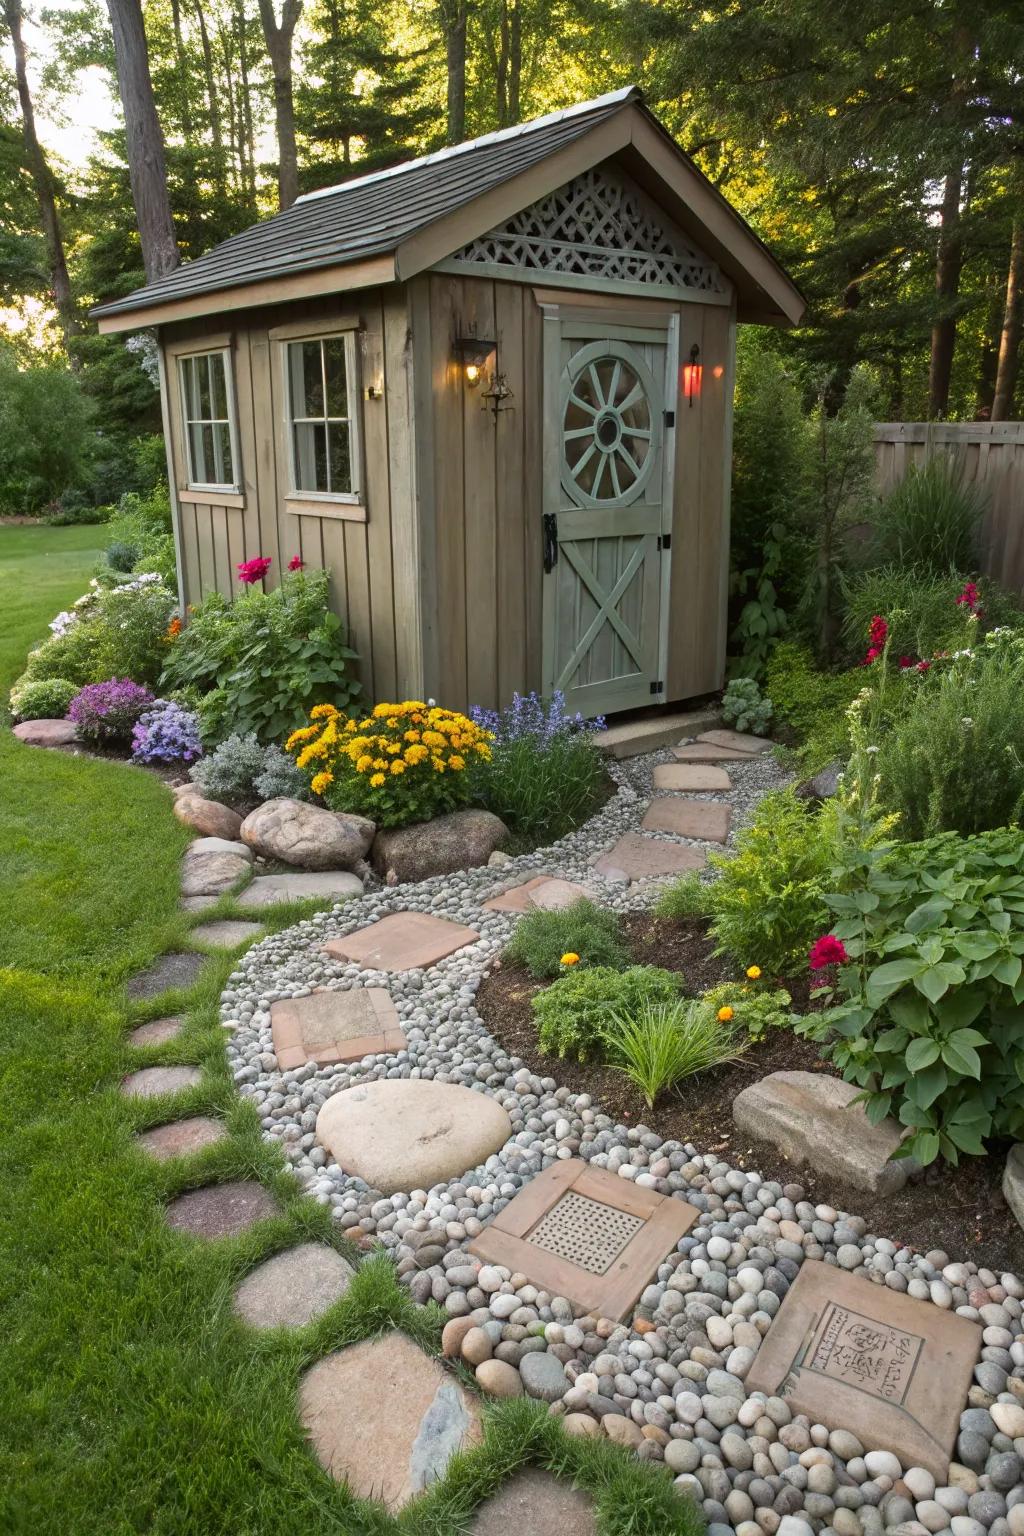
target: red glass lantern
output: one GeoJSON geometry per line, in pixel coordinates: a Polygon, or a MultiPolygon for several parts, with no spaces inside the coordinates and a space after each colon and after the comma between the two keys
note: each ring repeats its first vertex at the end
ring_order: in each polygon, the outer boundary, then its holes
{"type": "Polygon", "coordinates": [[[699,398],[701,391],[703,367],[699,361],[700,353],[700,347],[695,342],[691,349],[689,362],[684,364],[682,368],[682,394],[688,401],[691,409],[695,398],[699,398]]]}

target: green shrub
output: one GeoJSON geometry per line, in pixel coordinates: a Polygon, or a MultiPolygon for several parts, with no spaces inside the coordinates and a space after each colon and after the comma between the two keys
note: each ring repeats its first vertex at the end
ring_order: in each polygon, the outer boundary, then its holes
{"type": "Polygon", "coordinates": [[[156,574],[140,575],[119,585],[103,589],[94,578],[87,593],[70,610],[53,620],[54,632],[28,658],[25,677],[34,680],[59,677],[84,685],[117,676],[152,685],[158,680],[170,644],[168,628],[175,609],[175,598],[156,574]]]}
{"type": "MultiPolygon", "coordinates": [[[[848,577],[844,583],[845,616],[843,626],[843,649],[852,662],[861,661],[866,653],[868,629],[875,614],[886,618],[889,628],[891,654],[895,657],[931,658],[937,651],[963,646],[967,629],[965,607],[956,603],[968,578],[955,572],[937,573],[925,567],[902,567],[889,565],[848,577]]],[[[981,630],[1021,622],[1020,608],[1016,598],[993,582],[979,579],[978,585],[983,616],[980,622],[981,630]]]]}
{"type": "Polygon", "coordinates": [[[309,799],[309,792],[305,777],[286,753],[280,747],[262,745],[253,734],[244,737],[235,734],[222,741],[210,754],[200,759],[189,771],[190,777],[206,798],[224,803],[237,809],[255,806],[265,800],[279,797],[309,799]]]}
{"type": "Polygon", "coordinates": [[[773,711],[772,699],[763,696],[757,682],[751,677],[738,677],[730,681],[723,695],[722,711],[725,722],[742,732],[749,732],[763,736],[767,734],[773,711]]]}
{"type": "Polygon", "coordinates": [[[845,711],[868,682],[861,667],[841,672],[824,671],[817,668],[810,649],[787,641],[777,647],[767,667],[765,688],[772,701],[776,720],[790,726],[802,743],[801,760],[806,771],[814,772],[837,758],[845,759],[849,748],[845,711]]]}
{"type": "Polygon", "coordinates": [[[106,562],[111,569],[119,572],[130,573],[133,569],[139,554],[139,549],[136,544],[127,542],[122,539],[115,539],[109,545],[106,552],[106,562]]]}
{"type": "Polygon", "coordinates": [[[83,472],[92,408],[78,376],[63,366],[48,362],[21,368],[10,345],[0,341],[0,512],[32,515],[40,512],[78,479],[83,472]]]}
{"type": "Polygon", "coordinates": [[[111,540],[107,553],[107,564],[118,569],[157,572],[171,590],[176,588],[176,568],[170,502],[166,483],[157,485],[146,497],[129,491],[119,498],[110,526],[111,540]],[[126,558],[133,551],[130,565],[116,564],[111,553],[123,547],[119,560],[126,558]]]}
{"type": "Polygon", "coordinates": [[[1024,974],[1024,832],[1005,829],[967,839],[945,835],[920,844],[879,847],[847,861],[842,894],[829,896],[829,905],[839,915],[832,932],[844,945],[850,961],[838,970],[837,1003],[823,1013],[806,1017],[797,1031],[821,1041],[846,1080],[860,1086],[872,1124],[892,1114],[909,1132],[897,1155],[912,1155],[925,1166],[940,1156],[955,1164],[960,1154],[982,1155],[989,1139],[1019,1140],[1024,1133],[1024,1036],[1021,1031],[1024,974]]]}
{"type": "Polygon", "coordinates": [[[643,1002],[636,1010],[612,1009],[601,1024],[601,1043],[609,1066],[624,1073],[643,1095],[648,1107],[652,1107],[658,1094],[688,1076],[738,1058],[748,1045],[731,1022],[723,1022],[700,1000],[678,998],[671,1002],[643,1002]]]}
{"type": "Polygon", "coordinates": [[[770,1030],[789,1025],[796,1020],[791,1012],[792,1000],[790,993],[782,988],[776,990],[761,988],[744,981],[722,983],[709,989],[703,994],[702,1001],[716,1017],[722,1008],[732,1008],[733,1022],[755,1041],[762,1039],[770,1030]]]}
{"type": "Polygon", "coordinates": [[[578,966],[623,967],[628,957],[621,936],[621,924],[618,915],[581,897],[568,907],[555,910],[537,909],[521,916],[505,952],[508,960],[523,964],[536,978],[555,977],[563,971],[562,956],[568,953],[579,955],[578,966]]]}
{"type": "Polygon", "coordinates": [[[602,1056],[602,1030],[610,1011],[635,1012],[644,1006],[673,1003],[678,997],[683,978],[681,974],[649,966],[637,966],[620,969],[605,965],[595,965],[587,968],[576,967],[566,972],[533,997],[531,1005],[538,1024],[538,1041],[542,1052],[583,1061],[602,1056]]]}
{"type": "Polygon", "coordinates": [[[51,678],[43,680],[25,682],[12,688],[9,701],[11,712],[18,720],[48,719],[63,719],[72,700],[79,691],[79,684],[62,678],[51,678]]]}
{"type": "Polygon", "coordinates": [[[204,740],[211,744],[233,734],[254,734],[263,742],[280,741],[304,723],[314,705],[331,702],[344,711],[362,692],[350,669],[356,653],[346,645],[341,621],[328,607],[328,573],[317,571],[287,575],[279,588],[266,592],[254,586],[231,603],[214,592],[199,605],[167,657],[161,682],[165,688],[195,687],[204,693],[199,709],[204,740]]]}
{"type": "Polygon", "coordinates": [[[961,467],[942,456],[936,456],[919,465],[914,465],[883,501],[873,517],[872,563],[920,567],[941,575],[954,571],[969,571],[976,568],[978,537],[985,501],[979,487],[965,481],[961,467]]]}
{"type": "Polygon", "coordinates": [[[501,818],[519,842],[535,846],[557,840],[585,821],[596,810],[609,777],[594,732],[603,728],[603,720],[589,724],[579,715],[567,715],[563,693],[557,692],[550,699],[514,694],[512,705],[500,712],[471,708],[469,718],[492,734],[490,760],[477,760],[472,771],[473,799],[501,818]]]}
{"type": "Polygon", "coordinates": [[[655,904],[654,910],[657,916],[668,919],[681,919],[708,916],[712,909],[712,888],[710,884],[703,882],[697,872],[691,871],[666,886],[655,904]]]}

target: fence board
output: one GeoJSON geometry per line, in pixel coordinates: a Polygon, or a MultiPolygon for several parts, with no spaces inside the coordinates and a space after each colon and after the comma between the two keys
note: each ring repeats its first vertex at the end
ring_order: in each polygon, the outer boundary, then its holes
{"type": "Polygon", "coordinates": [[[976,423],[877,423],[874,430],[876,487],[882,496],[891,491],[911,465],[919,465],[940,453],[961,464],[966,482],[979,484],[986,498],[981,537],[981,570],[1010,589],[1024,593],[1024,422],[976,423]]]}

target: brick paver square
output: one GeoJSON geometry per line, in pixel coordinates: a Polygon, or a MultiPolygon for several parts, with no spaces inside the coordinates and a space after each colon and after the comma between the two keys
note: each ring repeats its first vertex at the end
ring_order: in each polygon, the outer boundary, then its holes
{"type": "Polygon", "coordinates": [[[728,729],[714,729],[703,733],[696,738],[699,742],[718,746],[727,749],[757,755],[769,749],[773,745],[769,739],[752,734],[728,729]]]}
{"type": "Polygon", "coordinates": [[[485,910],[523,913],[534,909],[534,905],[529,898],[531,892],[549,883],[552,877],[538,876],[522,884],[515,886],[482,904],[485,910]]]}
{"type": "Polygon", "coordinates": [[[334,958],[354,962],[366,969],[396,972],[429,967],[480,938],[479,933],[471,928],[428,914],[416,912],[402,912],[392,914],[372,924],[326,944],[325,951],[334,958]]]}
{"type": "Polygon", "coordinates": [[[594,868],[598,874],[620,871],[633,880],[670,876],[705,867],[706,856],[703,850],[646,837],[639,833],[626,833],[610,850],[595,861],[594,868]]]}
{"type": "Polygon", "coordinates": [[[727,791],[732,787],[728,772],[716,766],[691,763],[657,764],[652,779],[656,790],[697,792],[704,791],[727,791]]]}
{"type": "Polygon", "coordinates": [[[676,796],[656,797],[651,803],[641,823],[642,829],[707,841],[726,842],[731,818],[731,808],[722,802],[688,799],[676,796]]]}
{"type": "Polygon", "coordinates": [[[321,990],[304,997],[277,1001],[270,1006],[274,1049],[281,1070],[289,1070],[311,1061],[321,1065],[358,1060],[367,1055],[403,1050],[407,1042],[393,1001],[386,989],[357,987],[346,991],[321,990]]]}

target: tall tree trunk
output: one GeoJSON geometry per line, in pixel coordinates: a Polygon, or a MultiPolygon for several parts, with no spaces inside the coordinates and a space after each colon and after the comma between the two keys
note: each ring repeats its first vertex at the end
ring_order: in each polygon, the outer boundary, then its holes
{"type": "Polygon", "coordinates": [[[244,143],[236,115],[235,88],[232,67],[232,53],[230,33],[225,27],[220,33],[220,39],[225,87],[224,95],[227,103],[227,122],[228,142],[224,179],[228,179],[227,165],[237,166],[236,188],[245,188],[245,154],[244,143]]]}
{"type": "Polygon", "coordinates": [[[467,0],[439,0],[438,9],[446,51],[447,91],[447,130],[446,141],[450,146],[462,142],[466,135],[466,65],[467,43],[467,0]]]}
{"type": "Polygon", "coordinates": [[[520,108],[522,65],[522,41],[521,16],[519,0],[507,0],[509,37],[508,46],[507,123],[512,126],[520,121],[520,108]]]}
{"type": "Polygon", "coordinates": [[[240,4],[236,16],[236,27],[239,45],[239,63],[241,84],[240,107],[240,126],[241,140],[245,146],[247,169],[245,189],[247,206],[255,207],[256,183],[255,160],[256,156],[253,111],[244,10],[240,4]]]}
{"type": "Polygon", "coordinates": [[[1014,222],[1003,319],[991,419],[997,421],[1010,419],[1018,371],[1022,330],[1024,319],[1024,214],[1018,211],[1014,222]]]}
{"type": "Polygon", "coordinates": [[[171,0],[172,22],[175,45],[175,54],[182,97],[181,124],[182,132],[187,144],[192,145],[193,133],[188,62],[183,33],[181,9],[181,0],[171,0]]]}
{"type": "Polygon", "coordinates": [[[213,52],[206,20],[200,0],[194,0],[194,7],[199,29],[205,82],[209,109],[211,138],[217,164],[218,179],[223,183],[224,178],[222,121],[218,86],[214,69],[213,52]]]}
{"type": "Polygon", "coordinates": [[[65,348],[73,368],[78,368],[78,360],[72,351],[70,341],[81,329],[72,293],[50,169],[35,129],[34,108],[27,73],[27,59],[22,30],[23,17],[21,0],[4,0],[4,14],[11,36],[14,51],[16,83],[21,113],[26,157],[34,185],[47,252],[51,291],[60,322],[65,348]]]}
{"type": "Polygon", "coordinates": [[[292,75],[292,44],[295,27],[301,15],[303,0],[284,0],[281,23],[277,23],[273,0],[259,0],[259,10],[273,75],[276,129],[278,145],[278,171],[279,205],[282,210],[292,206],[298,194],[298,177],[292,75]]]}
{"type": "Polygon", "coordinates": [[[932,328],[929,379],[928,419],[944,416],[948,409],[950,383],[955,345],[957,321],[954,306],[958,295],[963,259],[960,207],[964,176],[964,164],[958,161],[948,172],[944,181],[936,262],[936,316],[932,328]]]}
{"type": "Polygon", "coordinates": [[[169,200],[163,137],[154,99],[141,4],[141,0],[106,0],[113,33],[119,88],[124,112],[130,179],[147,280],[151,282],[177,267],[180,261],[169,200]]]}

